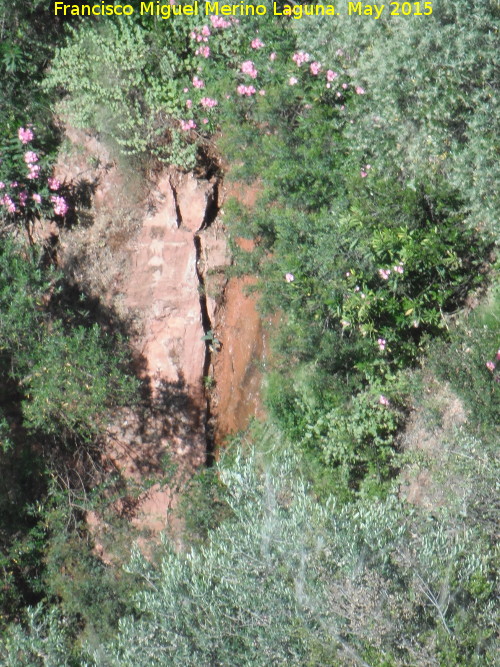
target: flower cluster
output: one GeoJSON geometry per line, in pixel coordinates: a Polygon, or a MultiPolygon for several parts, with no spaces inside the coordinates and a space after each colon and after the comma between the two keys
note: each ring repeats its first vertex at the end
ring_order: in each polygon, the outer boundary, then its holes
{"type": "Polygon", "coordinates": [[[213,28],[225,29],[230,27],[231,23],[222,17],[223,16],[212,15],[211,14],[210,19],[213,28]]]}
{"type": "Polygon", "coordinates": [[[316,62],[311,63],[310,68],[311,73],[316,76],[317,74],[318,76],[320,69],[321,71],[321,65],[320,63],[315,61],[316,62]]]}
{"type": "Polygon", "coordinates": [[[196,124],[193,119],[189,119],[191,120],[180,120],[181,128],[184,131],[188,131],[196,128],[196,124]]]}
{"type": "Polygon", "coordinates": [[[309,54],[302,51],[300,51],[295,53],[292,57],[292,59],[299,67],[304,63],[309,62],[310,58],[309,54]]]}
{"type": "Polygon", "coordinates": [[[245,74],[249,75],[250,77],[254,79],[257,77],[258,73],[253,62],[254,61],[249,60],[248,61],[244,61],[241,65],[241,71],[245,74]]]}
{"type": "Polygon", "coordinates": [[[378,338],[377,342],[380,351],[384,351],[386,346],[386,340],[382,338],[378,338]]]}
{"type": "Polygon", "coordinates": [[[250,96],[256,93],[256,89],[253,85],[245,86],[247,85],[240,84],[237,88],[237,93],[241,96],[250,96]]]}
{"type": "Polygon", "coordinates": [[[251,43],[251,48],[254,49],[259,49],[264,47],[264,43],[258,38],[254,38],[251,43]]]}
{"type": "Polygon", "coordinates": [[[54,214],[61,216],[65,216],[69,209],[68,205],[63,196],[53,195],[50,198],[50,200],[54,206],[54,214]]]}
{"type": "Polygon", "coordinates": [[[22,127],[20,127],[18,131],[18,137],[22,144],[26,144],[33,140],[34,139],[34,135],[33,131],[29,128],[26,129],[22,127]]]}
{"type": "Polygon", "coordinates": [[[218,103],[217,100],[207,97],[203,97],[200,101],[201,106],[205,108],[211,108],[216,107],[218,103]]]}
{"type": "Polygon", "coordinates": [[[194,76],[192,80],[192,83],[195,88],[200,89],[204,88],[206,86],[205,85],[204,81],[197,76],[194,76]]]}

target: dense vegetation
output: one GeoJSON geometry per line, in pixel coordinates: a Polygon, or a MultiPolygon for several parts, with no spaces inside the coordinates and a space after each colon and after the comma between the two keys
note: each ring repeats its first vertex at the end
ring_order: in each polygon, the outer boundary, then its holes
{"type": "Polygon", "coordinates": [[[496,245],[499,229],[500,9],[491,0],[471,0],[466,11],[452,0],[440,0],[430,16],[334,17],[184,17],[165,20],[147,16],[89,18],[66,26],[47,13],[34,31],[33,16],[42,3],[0,3],[1,29],[8,35],[0,54],[6,85],[1,97],[0,194],[0,371],[3,380],[0,429],[4,474],[0,490],[1,658],[6,665],[464,665],[494,665],[498,553],[495,549],[498,513],[496,497],[500,351],[496,245]],[[236,440],[217,466],[191,481],[182,504],[185,550],[175,550],[167,535],[151,561],[134,552],[123,568],[103,564],[92,552],[83,517],[111,482],[103,475],[85,477],[85,461],[97,461],[99,437],[111,409],[137,400],[118,321],[55,268],[48,251],[33,244],[30,225],[41,216],[66,224],[69,202],[50,172],[58,145],[51,112],[93,131],[141,169],[169,162],[187,169],[224,157],[232,177],[255,184],[261,195],[251,211],[234,201],[224,212],[230,235],[252,237],[255,250],[244,254],[235,243],[236,271],[256,274],[264,312],[281,311],[283,324],[273,335],[272,367],[266,380],[269,423],[251,431],[252,448],[236,440]],[[402,487],[425,470],[427,500],[409,505],[402,487]],[[402,447],[415,414],[423,425],[416,437],[433,446],[402,447]],[[449,427],[451,405],[465,416],[449,427]]]}

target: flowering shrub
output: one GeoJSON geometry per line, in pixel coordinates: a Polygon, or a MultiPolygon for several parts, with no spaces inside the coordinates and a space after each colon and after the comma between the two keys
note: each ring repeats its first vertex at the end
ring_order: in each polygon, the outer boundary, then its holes
{"type": "Polygon", "coordinates": [[[65,197],[60,194],[55,194],[61,187],[61,183],[48,175],[51,170],[50,165],[41,153],[35,149],[36,141],[35,133],[32,126],[18,128],[17,137],[7,142],[0,150],[0,219],[6,223],[22,221],[27,222],[43,215],[49,217],[63,217],[67,214],[69,207],[65,197]]]}

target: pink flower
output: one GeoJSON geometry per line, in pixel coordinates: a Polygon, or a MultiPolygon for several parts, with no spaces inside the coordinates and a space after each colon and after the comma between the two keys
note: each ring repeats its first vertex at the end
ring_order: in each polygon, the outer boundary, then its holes
{"type": "Polygon", "coordinates": [[[14,203],[10,197],[9,195],[5,195],[0,201],[0,203],[7,207],[8,212],[11,213],[15,213],[17,209],[14,203]]]}
{"type": "Polygon", "coordinates": [[[18,186],[18,182],[17,181],[13,181],[12,183],[11,181],[10,187],[12,188],[16,188],[18,186]]]}
{"type": "Polygon", "coordinates": [[[29,172],[27,176],[28,179],[33,180],[37,178],[38,178],[40,171],[40,166],[35,164],[29,164],[29,172]]]}
{"type": "Polygon", "coordinates": [[[331,70],[327,70],[326,77],[328,82],[332,82],[334,79],[338,77],[338,74],[335,72],[331,70]]]}
{"type": "Polygon", "coordinates": [[[383,395],[380,395],[379,399],[379,403],[384,406],[389,406],[390,404],[389,400],[383,395]]]}
{"type": "Polygon", "coordinates": [[[192,101],[193,100],[189,99],[186,101],[186,105],[188,109],[192,108],[192,101]]]}
{"type": "Polygon", "coordinates": [[[256,38],[252,40],[251,44],[251,48],[255,49],[259,49],[263,47],[264,47],[264,43],[258,38],[256,38]]]}
{"type": "Polygon", "coordinates": [[[269,59],[273,62],[275,61],[277,56],[276,52],[272,52],[269,57],[269,59]]]}
{"type": "Polygon", "coordinates": [[[256,93],[256,89],[252,85],[248,86],[241,84],[237,87],[237,93],[242,96],[250,96],[256,93]]]}
{"type": "Polygon", "coordinates": [[[248,74],[251,78],[255,79],[256,78],[258,73],[253,62],[249,60],[244,62],[243,62],[241,66],[241,71],[246,74],[248,74]]]}
{"type": "Polygon", "coordinates": [[[223,29],[231,27],[231,23],[223,18],[222,16],[212,15],[210,15],[210,20],[214,28],[219,28],[223,29]]]}
{"type": "Polygon", "coordinates": [[[218,103],[217,100],[207,97],[203,97],[200,101],[201,106],[205,108],[211,108],[215,107],[218,103]]]}
{"type": "Polygon", "coordinates": [[[69,208],[63,196],[51,195],[50,199],[54,206],[54,214],[61,216],[65,216],[69,208]]]}
{"type": "Polygon", "coordinates": [[[5,187],[5,183],[1,181],[0,182],[0,189],[4,189],[5,187]]]}
{"type": "Polygon", "coordinates": [[[28,195],[26,191],[24,190],[19,193],[19,201],[21,206],[24,207],[28,198],[28,195]]]}
{"type": "Polygon", "coordinates": [[[285,279],[287,283],[290,283],[294,281],[294,275],[291,273],[286,273],[285,275],[285,279]]]}
{"type": "Polygon", "coordinates": [[[25,153],[24,157],[25,163],[29,165],[38,161],[38,156],[35,152],[31,151],[29,151],[25,153]]]}
{"type": "Polygon", "coordinates": [[[183,90],[184,93],[188,93],[188,89],[186,86],[183,90]]]}
{"type": "Polygon", "coordinates": [[[309,54],[302,51],[298,51],[300,52],[296,52],[292,57],[292,60],[299,66],[306,62],[309,62],[310,57],[309,54]]]}
{"type": "Polygon", "coordinates": [[[397,273],[401,274],[405,271],[404,270],[402,265],[396,265],[398,266],[394,266],[393,270],[397,273]]]}
{"type": "Polygon", "coordinates": [[[363,178],[367,177],[368,173],[363,170],[361,170],[360,173],[361,177],[363,178]]]}
{"type": "Polygon", "coordinates": [[[207,46],[201,46],[196,50],[195,54],[197,55],[201,55],[202,57],[209,58],[211,52],[209,47],[207,46]]]}
{"type": "Polygon", "coordinates": [[[194,76],[192,80],[192,83],[194,87],[199,89],[204,88],[205,85],[203,80],[202,80],[196,76],[194,76]]]}
{"type": "Polygon", "coordinates": [[[500,362],[500,348],[497,352],[496,356],[496,360],[499,360],[500,362]]]}
{"type": "Polygon", "coordinates": [[[365,94],[365,90],[360,86],[356,86],[355,88],[355,92],[359,95],[363,95],[365,94]]]}
{"type": "Polygon", "coordinates": [[[382,279],[387,280],[391,272],[389,269],[379,269],[379,273],[382,278],[382,279]]]}
{"type": "Polygon", "coordinates": [[[49,188],[50,189],[54,191],[60,190],[59,189],[61,185],[60,181],[55,178],[50,178],[50,176],[47,180],[49,188]]]}
{"type": "Polygon", "coordinates": [[[386,340],[382,338],[378,338],[377,343],[379,347],[380,351],[384,351],[386,346],[386,340]]]}
{"type": "Polygon", "coordinates": [[[211,34],[210,30],[207,24],[202,27],[201,34],[204,36],[210,36],[211,34]]]}
{"type": "Polygon", "coordinates": [[[208,124],[208,122],[209,122],[207,118],[203,118],[202,121],[203,124],[208,124]]]}
{"type": "Polygon", "coordinates": [[[493,372],[496,366],[494,362],[490,361],[488,361],[487,363],[486,361],[486,366],[489,371],[493,372]]]}
{"type": "Polygon", "coordinates": [[[343,83],[342,86],[342,87],[344,90],[348,88],[348,84],[347,83],[343,83]]]}
{"type": "Polygon", "coordinates": [[[21,142],[21,143],[26,144],[33,140],[34,136],[34,134],[32,130],[28,128],[29,129],[26,129],[22,127],[21,126],[18,130],[18,137],[21,142]]]}
{"type": "Polygon", "coordinates": [[[42,199],[40,194],[36,193],[35,192],[32,196],[32,198],[37,204],[41,204],[42,199]]]}
{"type": "Polygon", "coordinates": [[[321,68],[321,64],[320,63],[315,61],[316,62],[311,63],[310,68],[311,73],[314,75],[318,75],[319,72],[321,68]]]}
{"type": "Polygon", "coordinates": [[[296,78],[292,76],[292,77],[289,78],[289,84],[292,85],[296,85],[298,82],[297,78],[296,78]]]}
{"type": "Polygon", "coordinates": [[[189,131],[190,129],[194,129],[196,128],[196,124],[193,119],[191,119],[187,121],[183,120],[180,121],[182,131],[189,131]]]}

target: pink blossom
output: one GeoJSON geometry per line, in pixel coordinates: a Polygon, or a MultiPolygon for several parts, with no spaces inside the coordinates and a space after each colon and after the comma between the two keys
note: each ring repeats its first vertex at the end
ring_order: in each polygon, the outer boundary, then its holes
{"type": "Polygon", "coordinates": [[[290,283],[294,281],[294,275],[291,273],[286,273],[285,275],[285,279],[287,283],[290,283]]]}
{"type": "Polygon", "coordinates": [[[38,178],[40,171],[40,166],[35,164],[30,164],[29,167],[29,172],[27,176],[28,179],[33,180],[37,178],[38,178]]]}
{"type": "Polygon", "coordinates": [[[208,124],[209,120],[207,118],[203,118],[202,121],[203,124],[208,124]]]}
{"type": "Polygon", "coordinates": [[[25,162],[29,165],[38,161],[38,154],[32,151],[29,151],[25,153],[24,158],[25,162]]]}
{"type": "Polygon", "coordinates": [[[201,46],[196,50],[195,55],[200,55],[205,58],[209,58],[210,56],[211,50],[210,52],[210,47],[206,46],[201,46]]]}
{"type": "Polygon", "coordinates": [[[249,60],[244,62],[243,62],[241,66],[241,71],[246,74],[248,74],[251,78],[255,79],[256,78],[258,73],[253,62],[249,60]]]}
{"type": "Polygon", "coordinates": [[[360,172],[361,177],[363,178],[367,177],[368,174],[362,169],[360,172]]]}
{"type": "Polygon", "coordinates": [[[493,372],[496,366],[494,362],[490,361],[488,361],[487,363],[486,361],[486,366],[489,371],[493,372]]]}
{"type": "Polygon", "coordinates": [[[402,265],[396,265],[398,266],[394,266],[393,270],[397,273],[401,274],[405,271],[404,270],[402,265]]]}
{"type": "Polygon", "coordinates": [[[55,178],[50,178],[50,176],[47,180],[49,188],[50,189],[54,191],[58,191],[61,185],[61,184],[59,180],[55,178]]]}
{"type": "Polygon", "coordinates": [[[231,27],[231,23],[223,18],[222,16],[212,15],[210,15],[210,20],[214,28],[219,28],[223,29],[231,27]]]}
{"type": "Polygon", "coordinates": [[[5,187],[5,183],[1,181],[0,182],[0,189],[4,189],[5,187]]]}
{"type": "Polygon", "coordinates": [[[18,137],[21,142],[21,143],[26,144],[33,140],[34,136],[34,134],[32,130],[28,128],[29,129],[26,129],[22,127],[21,126],[18,130],[18,137]]]}
{"type": "Polygon", "coordinates": [[[18,186],[18,182],[17,181],[13,181],[12,183],[11,181],[10,187],[12,188],[16,188],[18,186]]]}
{"type": "Polygon", "coordinates": [[[264,43],[258,38],[254,38],[251,43],[251,48],[255,49],[259,49],[263,47],[264,47],[264,43]]]}
{"type": "Polygon", "coordinates": [[[193,100],[189,99],[186,101],[186,105],[188,109],[192,108],[192,101],[193,100]]]}
{"type": "Polygon", "coordinates": [[[326,86],[326,88],[330,89],[331,88],[331,84],[329,83],[327,83],[326,86]]]}
{"type": "Polygon", "coordinates": [[[209,25],[204,25],[201,30],[201,34],[204,36],[210,36],[211,34],[210,30],[208,26],[209,25]]]}
{"type": "Polygon", "coordinates": [[[292,85],[296,85],[298,82],[297,78],[292,76],[292,77],[289,78],[289,84],[292,85]]]}
{"type": "Polygon", "coordinates": [[[346,83],[342,83],[342,87],[344,90],[348,88],[348,84],[346,83]]]}
{"type": "Polygon", "coordinates": [[[390,404],[389,400],[383,395],[380,395],[379,399],[379,403],[384,406],[389,406],[390,404]]]}
{"type": "Polygon", "coordinates": [[[378,338],[377,343],[379,347],[380,351],[384,351],[386,346],[386,340],[382,338],[378,338]]]}
{"type": "Polygon", "coordinates": [[[66,201],[63,196],[51,195],[50,199],[54,206],[54,214],[61,216],[65,216],[69,208],[66,201]]]}
{"type": "Polygon", "coordinates": [[[384,280],[388,280],[388,278],[391,272],[389,269],[379,269],[379,273],[380,275],[384,280]]]}
{"type": "Polygon", "coordinates": [[[365,94],[365,90],[360,86],[356,86],[355,88],[355,92],[359,95],[363,95],[365,94]]]}
{"type": "Polygon", "coordinates": [[[40,194],[36,193],[35,192],[32,196],[32,198],[37,204],[41,204],[42,199],[40,194]]]}
{"type": "Polygon", "coordinates": [[[306,62],[309,62],[310,58],[309,54],[302,51],[300,51],[295,53],[292,57],[292,60],[299,66],[306,62]]]}
{"type": "Polygon", "coordinates": [[[314,75],[318,75],[319,72],[321,68],[321,64],[320,63],[315,61],[316,62],[311,63],[310,68],[311,73],[314,75]]]}
{"type": "Polygon", "coordinates": [[[5,195],[0,201],[4,206],[6,206],[9,213],[15,213],[17,209],[14,203],[10,197],[9,195],[5,195]]]}
{"type": "Polygon", "coordinates": [[[277,56],[276,52],[272,52],[269,57],[269,59],[273,62],[275,61],[277,56]]]}
{"type": "Polygon", "coordinates": [[[187,121],[183,120],[180,121],[182,131],[189,131],[190,129],[194,129],[196,128],[196,124],[193,119],[191,119],[187,121]]]}
{"type": "Polygon", "coordinates": [[[327,70],[326,75],[327,80],[328,82],[332,82],[334,79],[338,77],[338,73],[331,70],[327,70]]]}
{"type": "Polygon", "coordinates": [[[217,100],[207,97],[203,97],[200,101],[201,106],[205,108],[211,108],[215,107],[218,103],[217,100]]]}
{"type": "Polygon", "coordinates": [[[202,80],[196,76],[194,76],[192,80],[192,83],[194,87],[199,89],[204,88],[205,85],[203,80],[202,80]]]}
{"type": "Polygon", "coordinates": [[[184,93],[188,93],[188,89],[186,86],[183,90],[184,93]]]}
{"type": "Polygon", "coordinates": [[[256,89],[252,85],[248,86],[241,84],[237,87],[237,92],[239,95],[246,96],[250,96],[256,93],[256,89]]]}
{"type": "Polygon", "coordinates": [[[19,201],[21,206],[24,207],[28,198],[28,195],[26,191],[24,190],[19,193],[19,201]]]}

